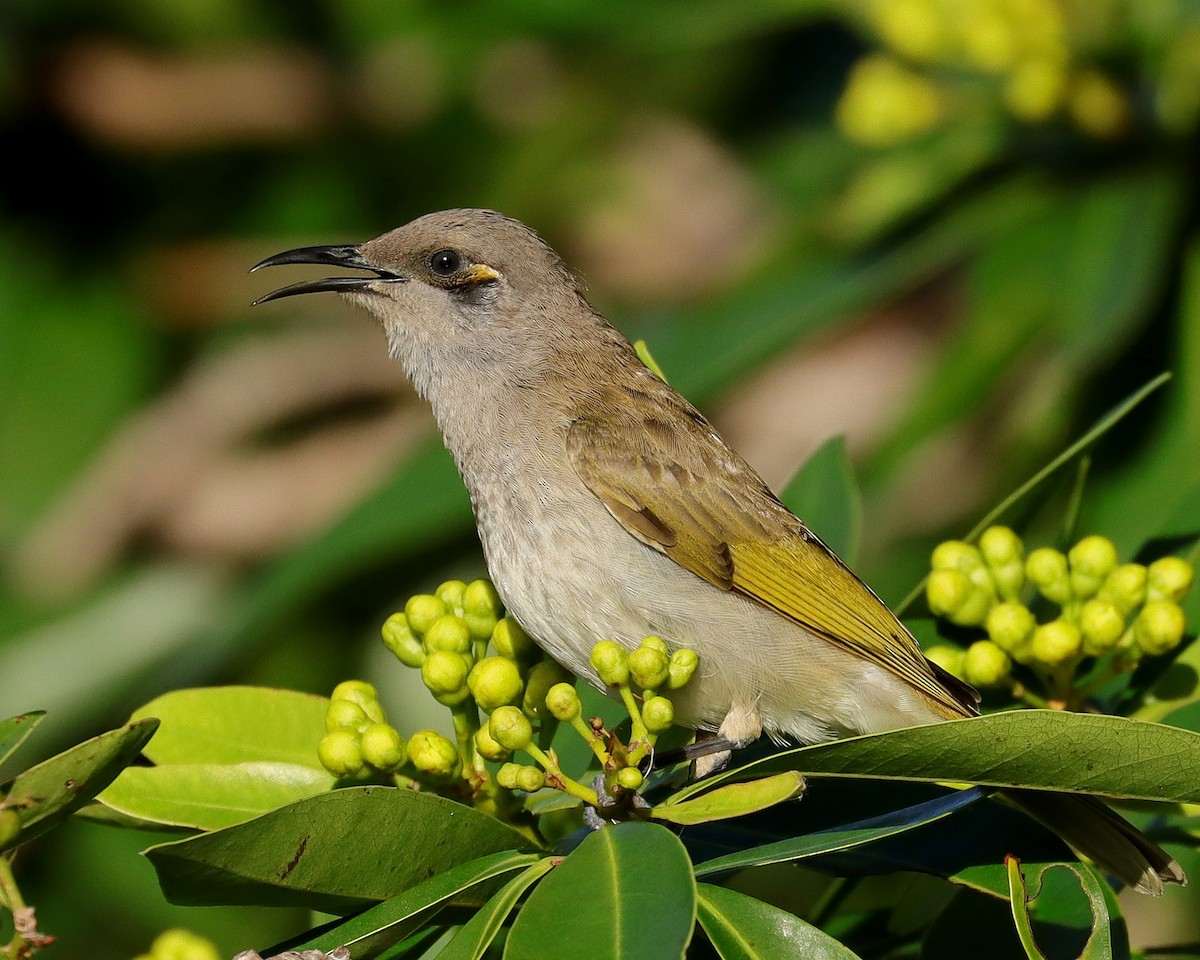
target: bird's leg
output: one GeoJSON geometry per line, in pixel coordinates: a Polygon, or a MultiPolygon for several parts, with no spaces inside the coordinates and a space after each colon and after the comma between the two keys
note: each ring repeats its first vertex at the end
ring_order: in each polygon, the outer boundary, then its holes
{"type": "Polygon", "coordinates": [[[693,763],[692,779],[699,779],[721,771],[729,764],[733,751],[743,749],[756,741],[762,732],[761,716],[756,705],[735,704],[726,716],[717,734],[698,730],[696,740],[691,744],[673,750],[661,752],[654,757],[653,767],[662,769],[683,762],[693,763]]]}

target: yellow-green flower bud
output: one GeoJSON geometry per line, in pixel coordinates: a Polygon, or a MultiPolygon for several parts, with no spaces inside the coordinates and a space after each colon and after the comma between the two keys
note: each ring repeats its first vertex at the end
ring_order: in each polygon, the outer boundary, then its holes
{"type": "Polygon", "coordinates": [[[923,651],[927,659],[952,675],[964,680],[964,665],[965,651],[959,648],[943,644],[936,644],[923,651]]]}
{"type": "Polygon", "coordinates": [[[327,733],[318,744],[318,758],[322,765],[333,775],[339,777],[354,777],[363,770],[364,762],[358,733],[352,730],[341,729],[327,733]]]}
{"type": "Polygon", "coordinates": [[[628,655],[628,669],[635,683],[645,689],[654,690],[666,684],[669,674],[669,657],[654,646],[641,645],[628,655]]]}
{"type": "Polygon", "coordinates": [[[18,813],[10,808],[0,808],[0,851],[13,844],[18,837],[21,829],[21,821],[18,813]]]}
{"type": "Polygon", "coordinates": [[[460,616],[464,608],[464,595],[467,586],[462,580],[450,580],[442,583],[435,589],[435,596],[445,604],[448,611],[460,616]]]}
{"type": "Polygon", "coordinates": [[[1103,584],[1108,575],[1117,567],[1118,557],[1116,548],[1112,541],[1105,537],[1093,535],[1083,538],[1070,549],[1068,555],[1071,589],[1075,598],[1084,599],[1094,596],[1103,584]]]}
{"type": "Polygon", "coordinates": [[[984,531],[979,540],[979,549],[990,571],[998,593],[1007,600],[1016,602],[1025,583],[1024,562],[1024,547],[1020,538],[1009,528],[1002,526],[993,526],[984,531]]]}
{"type": "Polygon", "coordinates": [[[1083,640],[1083,652],[1089,656],[1101,656],[1115,646],[1126,630],[1126,618],[1111,601],[1094,597],[1083,604],[1079,610],[1078,621],[1083,640]]]}
{"type": "Polygon", "coordinates": [[[1147,655],[1160,655],[1173,649],[1180,643],[1186,628],[1185,617],[1179,605],[1171,601],[1147,601],[1133,623],[1133,634],[1139,648],[1147,655]]]}
{"type": "Polygon", "coordinates": [[[435,619],[426,629],[423,639],[425,648],[428,652],[443,651],[464,654],[471,650],[471,633],[464,619],[454,614],[446,614],[435,619]]]}
{"type": "Polygon", "coordinates": [[[643,775],[637,767],[627,766],[618,770],[616,775],[617,783],[623,790],[634,791],[640,788],[644,780],[643,775]]]}
{"type": "Polygon", "coordinates": [[[654,696],[646,699],[642,706],[642,718],[647,730],[653,734],[661,733],[670,728],[674,721],[674,710],[672,702],[667,698],[660,696],[654,696]]]}
{"type": "Polygon", "coordinates": [[[993,603],[993,597],[975,584],[961,570],[939,569],[931,572],[926,584],[926,596],[931,612],[961,626],[977,626],[983,623],[993,603]]]}
{"type": "Polygon", "coordinates": [[[183,928],[174,928],[165,931],[155,938],[150,947],[149,955],[156,960],[220,960],[220,954],[215,944],[199,934],[183,928]]]}
{"type": "Polygon", "coordinates": [[[477,752],[486,760],[497,762],[508,760],[511,756],[511,752],[505,749],[492,738],[488,724],[484,724],[474,733],[474,741],[477,752]]]}
{"type": "Polygon", "coordinates": [[[516,788],[524,792],[531,793],[538,791],[545,785],[545,776],[542,770],[535,766],[529,765],[522,765],[517,772],[516,781],[516,788]]]}
{"type": "Polygon", "coordinates": [[[1180,557],[1168,556],[1155,561],[1147,567],[1147,599],[1151,601],[1168,600],[1177,603],[1183,599],[1192,585],[1195,570],[1190,563],[1180,557]]]}
{"type": "Polygon", "coordinates": [[[532,728],[529,720],[520,709],[512,706],[501,706],[492,713],[489,722],[490,735],[502,748],[512,751],[523,749],[532,742],[532,728]]]}
{"type": "Polygon", "coordinates": [[[384,722],[385,718],[374,687],[368,682],[357,680],[348,680],[336,685],[330,697],[331,701],[348,700],[357,704],[361,707],[368,718],[373,722],[384,722]]]}
{"type": "Polygon", "coordinates": [[[1011,667],[1009,655],[991,640],[979,640],[972,644],[965,653],[963,667],[966,681],[977,686],[987,687],[1000,685],[1008,675],[1011,667]]]}
{"type": "Polygon", "coordinates": [[[360,705],[350,700],[337,699],[331,701],[326,712],[325,722],[326,732],[342,729],[346,729],[361,732],[372,722],[360,705]]]}
{"type": "Polygon", "coordinates": [[[499,655],[515,660],[527,660],[538,651],[537,646],[516,620],[509,616],[504,616],[496,625],[491,636],[492,644],[499,655]]]}
{"type": "Polygon", "coordinates": [[[962,541],[950,540],[938,544],[931,555],[931,569],[936,570],[955,570],[965,574],[969,574],[984,567],[984,560],[979,548],[962,541]]]}
{"type": "Polygon", "coordinates": [[[408,759],[417,770],[433,778],[440,779],[448,779],[456,775],[461,766],[460,760],[455,745],[441,734],[431,730],[420,730],[413,734],[408,743],[408,759]]]}
{"type": "Polygon", "coordinates": [[[611,640],[599,641],[593,648],[590,657],[590,662],[597,672],[602,682],[609,686],[615,686],[629,682],[629,655],[621,645],[611,640]]]}
{"type": "Polygon", "coordinates": [[[581,701],[572,683],[560,682],[551,687],[545,698],[545,705],[550,714],[559,720],[569,722],[581,715],[581,701]]]}
{"type": "Polygon", "coordinates": [[[478,706],[486,712],[491,712],[500,706],[512,704],[518,701],[521,696],[524,685],[516,664],[513,660],[499,656],[492,656],[479,661],[472,669],[467,680],[470,691],[478,706]]]}
{"type": "Polygon", "coordinates": [[[412,630],[404,613],[395,613],[386,620],[380,630],[385,646],[406,666],[419,668],[425,659],[425,650],[420,640],[412,630]]]}
{"type": "Polygon", "coordinates": [[[411,629],[418,635],[422,636],[431,624],[440,617],[445,615],[449,612],[446,603],[436,596],[429,594],[418,594],[410,598],[406,604],[404,611],[411,629]]]}
{"type": "Polygon", "coordinates": [[[1022,604],[1015,602],[1005,602],[996,605],[989,613],[985,625],[989,638],[1002,650],[1014,658],[1020,660],[1028,650],[1030,640],[1037,625],[1033,614],[1022,604]]]}
{"type": "Polygon", "coordinates": [[[403,765],[407,757],[404,740],[396,729],[387,724],[372,724],[362,731],[360,739],[360,746],[364,760],[373,767],[383,772],[391,772],[403,765]]]}
{"type": "Polygon", "coordinates": [[[642,639],[639,646],[646,647],[650,647],[659,651],[665,656],[670,657],[670,651],[668,645],[661,637],[650,635],[642,639]]]}
{"type": "Polygon", "coordinates": [[[421,668],[422,680],[438,702],[448,706],[454,706],[464,701],[471,694],[466,682],[472,665],[462,654],[448,651],[435,650],[430,652],[421,668]]]}
{"type": "Polygon", "coordinates": [[[463,616],[469,626],[473,638],[481,641],[490,638],[503,613],[503,606],[497,593],[491,582],[485,579],[478,579],[466,586],[462,601],[463,616]]]}
{"type": "Polygon", "coordinates": [[[546,698],[550,690],[558,684],[564,683],[574,686],[574,676],[554,660],[545,659],[535,664],[530,671],[525,683],[525,691],[522,700],[522,710],[529,719],[538,719],[544,715],[546,707],[546,698]]]}
{"type": "Polygon", "coordinates": [[[667,687],[673,690],[680,689],[688,683],[697,669],[699,659],[697,654],[692,649],[680,648],[671,653],[668,667],[669,675],[667,687]]]}
{"type": "Polygon", "coordinates": [[[1147,589],[1147,568],[1142,565],[1134,563],[1127,563],[1118,567],[1109,574],[1096,596],[1113,603],[1126,617],[1145,601],[1147,589]]]}
{"type": "Polygon", "coordinates": [[[1033,550],[1026,559],[1026,574],[1029,580],[1035,584],[1044,597],[1061,606],[1070,602],[1073,596],[1071,587],[1067,557],[1059,551],[1048,547],[1033,550]]]}
{"type": "Polygon", "coordinates": [[[511,762],[506,762],[498,769],[496,777],[497,783],[502,787],[506,789],[513,790],[517,789],[518,776],[522,765],[511,762]]]}
{"type": "Polygon", "coordinates": [[[1035,631],[1031,640],[1031,654],[1035,661],[1041,664],[1052,667],[1068,662],[1080,653],[1082,646],[1082,638],[1079,628],[1073,624],[1063,620],[1056,620],[1039,626],[1035,631]]]}

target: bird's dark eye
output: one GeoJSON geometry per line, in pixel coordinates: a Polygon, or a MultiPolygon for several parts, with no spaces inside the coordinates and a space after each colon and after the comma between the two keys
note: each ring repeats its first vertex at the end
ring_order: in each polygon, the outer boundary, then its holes
{"type": "Polygon", "coordinates": [[[434,274],[443,277],[449,277],[456,273],[462,266],[462,256],[456,251],[452,249],[442,249],[433,254],[430,258],[430,268],[434,274]]]}

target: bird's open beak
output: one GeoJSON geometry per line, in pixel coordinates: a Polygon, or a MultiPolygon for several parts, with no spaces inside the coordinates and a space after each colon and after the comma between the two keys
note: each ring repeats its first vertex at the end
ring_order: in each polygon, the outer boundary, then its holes
{"type": "Polygon", "coordinates": [[[254,305],[290,296],[326,291],[341,292],[360,290],[381,282],[406,282],[408,278],[366,261],[358,245],[331,245],[299,248],[287,251],[268,257],[251,268],[251,273],[265,267],[295,264],[316,264],[367,270],[375,275],[370,277],[333,277],[298,282],[268,293],[254,301],[254,305]]]}

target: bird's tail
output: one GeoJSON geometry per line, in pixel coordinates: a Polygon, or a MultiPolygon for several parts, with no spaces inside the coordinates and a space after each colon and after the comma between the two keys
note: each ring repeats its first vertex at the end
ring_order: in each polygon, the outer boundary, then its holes
{"type": "Polygon", "coordinates": [[[1022,790],[1005,790],[1002,794],[1058,835],[1075,850],[1124,883],[1145,894],[1161,895],[1165,883],[1187,884],[1187,878],[1178,862],[1148,837],[1095,797],[1022,790]]]}

